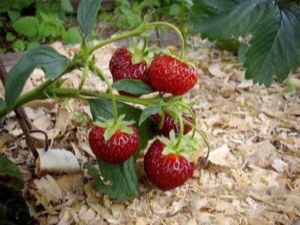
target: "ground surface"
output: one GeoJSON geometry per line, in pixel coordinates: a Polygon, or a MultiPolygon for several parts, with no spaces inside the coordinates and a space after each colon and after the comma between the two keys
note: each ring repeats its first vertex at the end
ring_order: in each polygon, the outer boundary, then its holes
{"type": "MultiPolygon", "coordinates": [[[[29,203],[35,218],[42,224],[135,224],[139,225],[150,224],[186,224],[190,225],[203,224],[299,224],[300,212],[300,117],[299,92],[284,94],[284,85],[274,84],[268,89],[253,84],[244,80],[244,71],[237,63],[237,59],[229,54],[216,51],[203,42],[195,40],[195,49],[188,49],[186,56],[194,60],[199,70],[200,80],[196,87],[190,92],[187,98],[194,101],[199,126],[208,136],[212,149],[208,168],[195,171],[194,176],[184,186],[168,192],[159,191],[146,180],[143,171],[139,171],[139,177],[141,196],[135,200],[122,203],[115,202],[96,192],[87,173],[71,175],[54,175],[49,174],[39,177],[34,175],[34,164],[32,158],[28,153],[24,139],[14,140],[21,132],[13,113],[6,118],[4,128],[1,128],[1,142],[6,144],[0,148],[0,152],[5,154],[19,165],[26,181],[24,193],[29,203]]],[[[33,102],[24,107],[35,127],[45,130],[52,139],[52,148],[64,148],[74,153],[82,168],[91,156],[86,138],[91,120],[88,106],[83,102],[72,100],[66,101],[51,100],[33,102]]],[[[108,46],[96,52],[97,63],[108,74],[108,61],[116,47],[108,46]]],[[[26,86],[25,91],[29,90],[42,81],[43,73],[37,69],[26,86]]],[[[85,86],[91,89],[102,90],[106,88],[96,77],[90,76],[85,86]]],[[[68,57],[77,51],[78,47],[64,47],[57,43],[53,47],[68,57]]],[[[79,83],[80,71],[73,71],[65,85],[77,87],[79,83]]],[[[137,163],[141,167],[143,162],[141,158],[137,163]]],[[[206,151],[200,153],[205,156],[206,151]]]]}

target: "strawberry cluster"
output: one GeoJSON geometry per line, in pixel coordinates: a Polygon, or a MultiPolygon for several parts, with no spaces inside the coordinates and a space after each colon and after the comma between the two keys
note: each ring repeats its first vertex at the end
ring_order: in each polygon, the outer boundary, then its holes
{"type": "MultiPolygon", "coordinates": [[[[151,118],[156,127],[157,134],[161,135],[152,143],[144,157],[144,170],[149,180],[157,187],[162,190],[170,190],[182,185],[193,175],[195,165],[187,153],[185,149],[190,147],[192,141],[181,137],[179,142],[178,137],[186,134],[192,130],[193,118],[191,114],[187,112],[177,113],[183,122],[180,127],[179,118],[174,117],[174,111],[163,110],[158,114],[152,114],[151,118]],[[180,129],[182,130],[180,135],[180,129]]],[[[114,82],[124,79],[133,79],[142,81],[151,86],[154,90],[163,94],[170,94],[173,96],[178,96],[186,94],[190,89],[194,87],[198,80],[198,75],[195,67],[172,56],[168,55],[162,55],[153,59],[150,63],[143,59],[134,62],[132,53],[126,48],[119,48],[113,55],[110,61],[109,66],[112,76],[114,82]]],[[[121,118],[117,124],[111,121],[99,123],[92,129],[89,135],[90,146],[96,157],[108,163],[115,164],[121,163],[128,159],[134,154],[138,147],[139,139],[137,129],[132,126],[133,123],[124,121],[121,118]]],[[[120,92],[121,95],[131,95],[128,93],[124,92],[120,92]]],[[[169,106],[165,108],[173,108],[169,106]]]]}

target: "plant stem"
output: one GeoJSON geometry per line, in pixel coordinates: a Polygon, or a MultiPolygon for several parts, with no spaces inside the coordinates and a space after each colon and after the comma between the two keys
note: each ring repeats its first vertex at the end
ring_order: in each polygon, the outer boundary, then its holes
{"type": "Polygon", "coordinates": [[[190,126],[194,128],[193,129],[197,131],[203,140],[205,144],[208,149],[208,152],[206,157],[204,158],[208,159],[210,151],[210,146],[206,138],[206,134],[205,136],[204,132],[200,131],[195,125],[184,119],[183,118],[184,122],[185,123],[190,126]]]}
{"type": "Polygon", "coordinates": [[[89,64],[89,62],[86,62],[84,69],[83,74],[81,77],[80,83],[78,89],[81,90],[84,84],[88,74],[89,64]]]}
{"type": "Polygon", "coordinates": [[[118,114],[117,107],[116,103],[115,96],[113,93],[113,91],[112,87],[107,78],[99,68],[93,65],[89,66],[91,67],[90,69],[96,73],[100,79],[103,79],[106,83],[108,87],[109,90],[112,103],[113,112],[114,118],[114,123],[115,125],[118,121],[118,114]]]}
{"type": "MultiPolygon", "coordinates": [[[[66,98],[80,98],[81,96],[88,97],[93,97],[97,98],[108,99],[110,100],[111,98],[110,94],[102,93],[85,89],[80,90],[72,88],[59,88],[55,89],[51,89],[47,91],[47,94],[52,95],[59,97],[66,98]]],[[[158,99],[156,97],[148,99],[143,99],[129,96],[115,95],[115,100],[119,102],[124,102],[142,105],[146,106],[157,103],[158,99]]]]}
{"type": "Polygon", "coordinates": [[[176,115],[179,122],[179,134],[177,142],[175,146],[176,149],[180,146],[182,138],[183,138],[184,134],[184,126],[183,122],[182,115],[176,112],[174,112],[176,115]]]}
{"type": "MultiPolygon", "coordinates": [[[[194,114],[193,110],[191,110],[188,106],[181,102],[178,102],[178,104],[184,108],[191,114],[193,120],[193,124],[196,128],[197,121],[196,120],[195,112],[194,114]]],[[[192,137],[196,136],[195,135],[196,130],[194,128],[193,130],[192,137]]]]}
{"type": "Polygon", "coordinates": [[[182,34],[178,28],[172,24],[165,22],[157,21],[159,22],[153,22],[148,25],[149,27],[166,26],[172,29],[177,35],[179,39],[180,45],[180,53],[179,58],[182,59],[183,59],[184,55],[185,48],[185,44],[184,39],[182,34]]]}
{"type": "Polygon", "coordinates": [[[91,54],[96,50],[106,45],[120,40],[125,39],[130,37],[139,36],[144,32],[147,30],[147,25],[146,27],[144,23],[143,25],[129,32],[124,33],[114,37],[107,39],[104,41],[93,46],[89,49],[89,54],[91,54]]]}

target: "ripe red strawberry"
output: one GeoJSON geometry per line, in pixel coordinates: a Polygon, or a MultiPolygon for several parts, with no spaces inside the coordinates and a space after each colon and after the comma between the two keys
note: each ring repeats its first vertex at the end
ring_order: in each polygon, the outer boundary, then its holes
{"type": "MultiPolygon", "coordinates": [[[[164,123],[163,124],[161,128],[162,129],[159,129],[160,119],[161,119],[158,113],[151,116],[152,121],[153,121],[156,126],[156,128],[160,134],[168,138],[171,130],[174,130],[175,134],[178,134],[179,132],[179,125],[178,120],[174,119],[172,116],[167,113],[165,113],[164,123]]],[[[193,119],[192,116],[184,113],[183,116],[183,118],[191,123],[193,123],[193,119]]],[[[186,124],[184,124],[184,134],[187,134],[192,128],[192,127],[186,124]]]]}
{"type": "Polygon", "coordinates": [[[132,126],[128,126],[133,130],[133,134],[128,134],[121,131],[115,132],[108,141],[105,141],[104,134],[106,129],[101,127],[96,126],[91,129],[89,136],[89,140],[90,146],[92,150],[96,157],[108,163],[115,164],[121,163],[125,161],[131,157],[137,149],[139,144],[139,138],[138,133],[136,128],[132,126]]]}
{"type": "Polygon", "coordinates": [[[195,168],[195,164],[182,156],[174,153],[163,155],[162,152],[165,146],[163,143],[158,140],[156,140],[150,147],[147,152],[144,158],[144,169],[147,176],[150,181],[158,188],[164,191],[168,190],[173,189],[184,184],[193,174],[195,168]]]}
{"type": "Polygon", "coordinates": [[[147,64],[145,60],[143,60],[139,63],[133,64],[132,59],[133,57],[131,53],[125,48],[119,48],[113,55],[109,63],[109,68],[113,78],[113,82],[124,79],[135,79],[143,81],[148,84],[148,69],[147,64]]]}
{"type": "Polygon", "coordinates": [[[174,95],[182,95],[188,92],[197,82],[198,78],[198,74],[196,68],[168,55],[164,55],[158,57],[153,60],[150,66],[149,71],[149,81],[151,86],[157,91],[165,93],[170,93],[174,95]]]}

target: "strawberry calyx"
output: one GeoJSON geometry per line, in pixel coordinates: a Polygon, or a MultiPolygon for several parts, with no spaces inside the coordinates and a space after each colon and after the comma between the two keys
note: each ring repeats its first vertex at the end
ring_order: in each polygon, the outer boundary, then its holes
{"type": "Polygon", "coordinates": [[[169,47],[168,46],[164,52],[163,50],[163,54],[171,57],[181,62],[191,66],[194,67],[196,67],[194,61],[193,61],[190,59],[185,59],[178,57],[175,51],[177,50],[175,48],[174,50],[172,46],[169,47]]]}
{"type": "Polygon", "coordinates": [[[202,146],[202,143],[201,143],[193,137],[190,135],[184,135],[181,139],[179,146],[178,143],[178,139],[175,134],[174,130],[172,130],[169,135],[170,139],[166,138],[167,137],[159,136],[158,138],[165,146],[162,152],[163,155],[167,155],[172,154],[179,155],[189,160],[189,161],[193,161],[193,153],[197,152],[202,146]]]}
{"type": "Polygon", "coordinates": [[[146,62],[147,66],[149,66],[154,55],[153,52],[158,48],[154,46],[150,47],[147,46],[147,40],[146,38],[138,42],[134,37],[134,39],[132,43],[131,43],[127,49],[130,53],[132,56],[132,64],[136,64],[141,62],[144,61],[146,62]]]}
{"type": "Polygon", "coordinates": [[[119,116],[117,120],[111,119],[105,120],[104,118],[100,117],[98,117],[99,120],[94,122],[94,125],[97,126],[101,127],[105,129],[104,136],[105,141],[107,141],[118,131],[128,134],[133,134],[134,132],[132,128],[130,126],[134,124],[136,122],[132,120],[130,121],[126,121],[124,120],[125,116],[124,114],[120,116],[119,116]]]}

